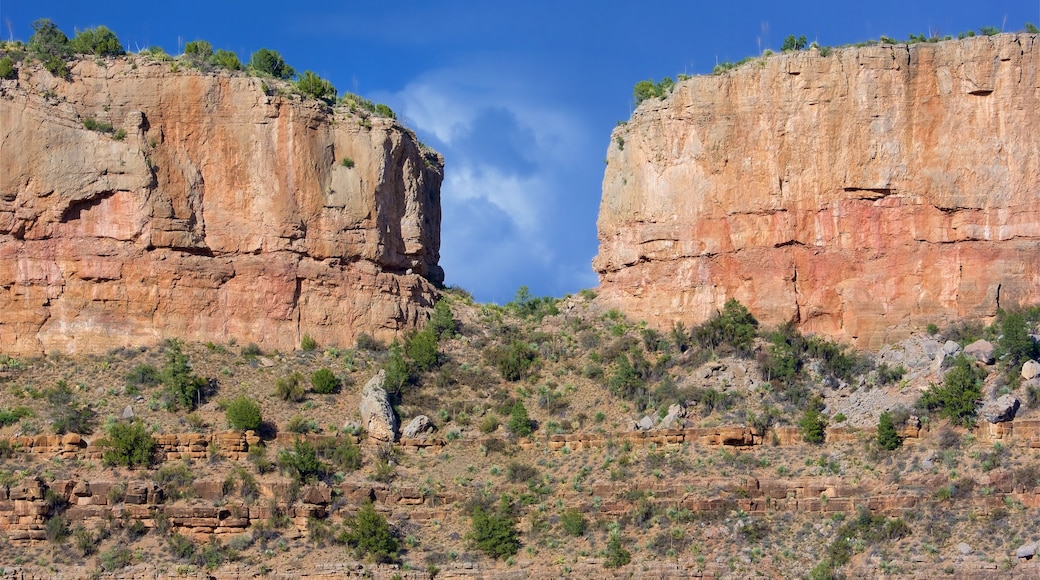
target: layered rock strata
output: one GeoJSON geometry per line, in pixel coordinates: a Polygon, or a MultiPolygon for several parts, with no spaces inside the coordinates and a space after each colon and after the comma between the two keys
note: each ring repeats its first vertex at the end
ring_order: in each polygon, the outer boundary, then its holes
{"type": "Polygon", "coordinates": [[[303,98],[269,80],[228,73],[201,73],[143,57],[75,62],[69,82],[56,78],[38,66],[24,65],[15,80],[0,81],[0,352],[11,354],[94,351],[120,346],[147,344],[170,337],[210,341],[253,341],[266,348],[292,349],[306,333],[322,344],[350,344],[361,331],[386,338],[422,319],[444,274],[438,267],[442,157],[422,147],[412,133],[393,120],[368,116],[303,98]]]}
{"type": "Polygon", "coordinates": [[[602,300],[659,326],[702,321],[721,308],[727,298],[738,298],[764,323],[796,322],[803,331],[820,333],[872,348],[900,339],[930,323],[994,316],[996,308],[1040,302],[1040,52],[1037,34],[1004,34],[956,41],[840,49],[825,57],[815,50],[765,58],[719,76],[696,77],[679,83],[670,97],[645,101],[612,135],[598,223],[600,246],[594,265],[600,276],[602,300]]]}

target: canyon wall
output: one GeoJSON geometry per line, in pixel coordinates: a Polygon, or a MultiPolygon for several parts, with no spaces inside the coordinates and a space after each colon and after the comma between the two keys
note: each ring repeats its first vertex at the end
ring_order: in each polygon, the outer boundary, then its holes
{"type": "Polygon", "coordinates": [[[987,319],[999,308],[1040,302],[1040,40],[1036,34],[1003,34],[957,41],[841,49],[823,57],[817,49],[759,59],[723,75],[696,77],[680,82],[668,98],[643,101],[629,122],[615,129],[608,152],[598,224],[600,247],[593,264],[600,276],[602,300],[665,329],[676,321],[699,323],[718,311],[728,298],[737,298],[767,325],[794,321],[803,329],[874,349],[932,324],[962,318],[987,319]]]}
{"type": "Polygon", "coordinates": [[[350,345],[361,331],[385,338],[424,319],[443,275],[439,261],[441,156],[420,145],[414,134],[393,120],[293,95],[288,84],[230,73],[204,73],[139,55],[116,59],[76,61],[69,80],[58,79],[38,66],[24,65],[15,80],[0,80],[0,353],[13,354],[96,351],[117,346],[149,344],[171,336],[190,340],[255,342],[266,348],[293,349],[306,333],[322,344],[350,345]]]}

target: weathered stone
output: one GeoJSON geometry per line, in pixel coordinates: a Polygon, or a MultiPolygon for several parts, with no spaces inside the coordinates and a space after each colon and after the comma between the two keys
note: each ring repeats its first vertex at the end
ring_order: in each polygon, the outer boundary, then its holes
{"type": "Polygon", "coordinates": [[[970,555],[973,551],[970,545],[966,543],[962,542],[957,545],[958,554],[959,553],[962,555],[970,555]]]}
{"type": "Polygon", "coordinates": [[[397,419],[389,402],[387,393],[384,388],[385,370],[381,370],[368,381],[363,388],[360,406],[360,411],[362,418],[362,426],[370,437],[381,441],[390,442],[396,439],[397,419]]]}
{"type": "Polygon", "coordinates": [[[1040,362],[1033,360],[1028,360],[1022,365],[1021,376],[1024,380],[1030,380],[1039,376],[1040,376],[1040,362]]]}
{"type": "Polygon", "coordinates": [[[639,430],[646,431],[653,429],[654,425],[653,417],[646,415],[637,422],[636,426],[639,430]]]}
{"type": "Polygon", "coordinates": [[[413,439],[418,438],[423,434],[432,429],[432,424],[428,416],[424,415],[415,416],[402,431],[402,437],[413,439]]]}
{"type": "Polygon", "coordinates": [[[979,362],[989,365],[995,362],[994,356],[995,346],[990,342],[984,339],[980,339],[964,347],[964,353],[979,362]]]}
{"type": "Polygon", "coordinates": [[[1015,553],[1016,557],[1025,559],[1029,559],[1036,555],[1038,546],[1036,542],[1032,542],[1023,545],[1016,549],[1015,553]]]}
{"type": "Polygon", "coordinates": [[[121,414],[121,418],[125,420],[134,419],[135,415],[131,405],[127,405],[123,410],[121,414]]]}
{"type": "Polygon", "coordinates": [[[943,350],[946,355],[953,356],[961,352],[961,347],[956,341],[948,340],[943,346],[943,350]]]}
{"type": "Polygon", "coordinates": [[[252,341],[267,349],[292,350],[306,333],[322,344],[351,344],[361,331],[385,339],[425,320],[444,274],[439,265],[441,156],[421,146],[415,136],[394,119],[372,116],[363,121],[347,108],[333,108],[263,87],[275,81],[242,75],[214,75],[183,68],[180,72],[134,55],[101,63],[89,57],[70,63],[71,82],[60,81],[39,66],[20,66],[20,81],[5,84],[0,109],[0,283],[0,352],[17,355],[58,351],[97,352],[118,346],[153,344],[169,336],[200,341],[252,341]],[[82,120],[88,116],[126,131],[125,140],[85,128],[82,120]]]}
{"type": "Polygon", "coordinates": [[[981,408],[980,413],[989,423],[994,423],[1012,421],[1020,406],[1020,400],[1010,395],[1003,395],[996,399],[988,401],[981,408]]]}
{"type": "Polygon", "coordinates": [[[1033,34],[1010,34],[948,42],[841,49],[824,59],[812,50],[770,57],[721,75],[698,76],[679,82],[665,99],[646,99],[610,138],[598,223],[599,251],[593,264],[600,277],[599,302],[663,329],[680,320],[688,325],[707,319],[736,297],[765,325],[795,321],[803,332],[823,334],[870,348],[903,339],[932,323],[993,317],[1000,303],[1040,303],[1040,195],[1040,148],[1036,148],[1040,103],[1033,72],[1040,69],[1040,48],[1033,34]],[[1006,153],[993,156],[994,142],[1006,153]]]}

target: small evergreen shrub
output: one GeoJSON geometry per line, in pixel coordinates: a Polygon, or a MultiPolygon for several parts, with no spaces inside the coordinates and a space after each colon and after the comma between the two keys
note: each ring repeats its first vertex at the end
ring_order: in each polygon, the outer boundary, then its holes
{"type": "Polygon", "coordinates": [[[53,431],[57,434],[73,433],[84,434],[92,433],[97,413],[87,404],[80,404],[74,394],[65,381],[58,381],[56,386],[45,391],[44,396],[50,406],[51,424],[53,431]]]}
{"type": "Polygon", "coordinates": [[[319,346],[315,339],[308,334],[304,334],[301,340],[301,349],[306,352],[312,352],[319,346]]]}
{"type": "Polygon", "coordinates": [[[804,441],[808,443],[817,444],[823,443],[825,438],[825,431],[827,424],[826,418],[822,413],[824,406],[822,402],[818,397],[814,397],[810,402],[798,424],[804,441]]]}
{"type": "Polygon", "coordinates": [[[417,371],[422,372],[433,369],[438,363],[439,359],[437,334],[430,328],[428,327],[423,330],[411,336],[407,341],[405,347],[408,356],[413,362],[417,371]]]}
{"type": "Polygon", "coordinates": [[[341,160],[341,165],[349,169],[355,167],[355,163],[354,160],[349,157],[343,157],[341,160]]]}
{"type": "Polygon", "coordinates": [[[932,384],[917,401],[917,407],[932,411],[938,411],[939,415],[958,425],[971,425],[974,421],[977,403],[982,397],[982,383],[987,371],[978,366],[973,359],[961,354],[955,359],[953,367],[947,372],[942,385],[932,384]]]}
{"type": "Polygon", "coordinates": [[[116,35],[104,25],[79,31],[70,42],[70,48],[74,53],[98,56],[118,56],[124,54],[122,46],[116,35]]]}
{"type": "Polygon", "coordinates": [[[258,404],[246,395],[240,395],[228,403],[226,410],[226,417],[229,425],[232,429],[239,430],[257,430],[261,426],[262,420],[261,410],[258,404]]]}
{"type": "Polygon", "coordinates": [[[610,534],[606,549],[604,565],[607,568],[618,568],[626,565],[631,562],[631,555],[629,551],[623,547],[620,534],[617,530],[613,530],[610,534]]]}
{"type": "Polygon", "coordinates": [[[301,75],[296,84],[297,88],[305,95],[324,101],[331,102],[335,101],[337,94],[335,87],[326,79],[322,78],[308,69],[301,75]]]}
{"type": "Polygon", "coordinates": [[[180,341],[172,341],[167,345],[166,358],[166,363],[161,372],[161,376],[164,387],[165,407],[175,411],[180,405],[192,411],[202,401],[206,380],[193,373],[187,355],[182,352],[180,341]]]}
{"type": "Polygon", "coordinates": [[[384,386],[389,393],[400,393],[405,385],[412,380],[411,370],[404,357],[400,343],[394,340],[390,346],[388,355],[383,367],[385,373],[384,386]]]}
{"type": "Polygon", "coordinates": [[[575,537],[579,537],[584,535],[587,525],[587,521],[583,513],[576,509],[568,509],[563,512],[560,517],[561,524],[565,532],[570,535],[575,537]]]}
{"type": "Polygon", "coordinates": [[[319,394],[333,394],[339,390],[341,382],[328,367],[323,367],[312,374],[310,379],[313,391],[319,394]]]}
{"type": "Polygon", "coordinates": [[[477,507],[471,517],[471,529],[467,536],[472,545],[490,557],[498,559],[515,555],[519,551],[520,545],[514,517],[504,513],[490,513],[482,507],[477,507]]]}
{"type": "Polygon", "coordinates": [[[438,338],[452,337],[457,331],[457,323],[455,319],[449,303],[445,300],[441,298],[435,305],[427,326],[438,338]]]}
{"type": "Polygon", "coordinates": [[[277,459],[279,468],[299,483],[306,483],[324,476],[327,472],[326,466],[318,457],[315,447],[304,439],[295,439],[292,449],[284,449],[279,452],[277,459]]]}
{"type": "Polygon", "coordinates": [[[525,437],[530,436],[533,432],[533,426],[528,414],[527,410],[523,403],[518,401],[515,404],[512,409],[508,426],[510,431],[515,435],[519,437],[525,437]]]}
{"type": "Polygon", "coordinates": [[[305,399],[304,376],[299,372],[294,372],[276,380],[274,395],[284,401],[299,402],[305,399]]]}
{"type": "Polygon", "coordinates": [[[268,75],[278,79],[287,80],[295,76],[295,70],[287,64],[278,52],[265,48],[261,48],[252,54],[249,66],[256,73],[263,75],[268,75]]]}
{"type": "Polygon", "coordinates": [[[117,465],[129,467],[148,467],[152,462],[156,445],[155,441],[142,422],[136,420],[131,422],[121,422],[113,424],[108,430],[106,438],[100,442],[103,449],[103,460],[105,464],[110,466],[117,465]]]}
{"type": "Polygon", "coordinates": [[[8,56],[0,57],[0,79],[11,79],[15,78],[17,72],[12,59],[8,56]]]}
{"type": "Polygon", "coordinates": [[[350,530],[343,533],[342,539],[357,551],[359,555],[368,555],[375,561],[379,563],[389,563],[397,561],[400,542],[391,529],[385,517],[376,511],[371,501],[364,501],[354,516],[346,519],[346,525],[350,530]]]}
{"type": "Polygon", "coordinates": [[[896,449],[902,446],[903,441],[896,430],[892,416],[887,410],[880,415],[877,427],[877,444],[883,449],[891,451],[896,449]]]}

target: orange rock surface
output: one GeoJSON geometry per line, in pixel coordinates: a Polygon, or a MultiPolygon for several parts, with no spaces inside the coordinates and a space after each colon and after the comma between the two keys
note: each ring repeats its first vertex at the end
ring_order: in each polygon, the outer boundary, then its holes
{"type": "Polygon", "coordinates": [[[959,41],[840,49],[825,57],[815,50],[760,59],[724,75],[697,77],[679,83],[669,98],[648,100],[612,135],[598,224],[600,248],[593,265],[600,275],[602,300],[657,326],[704,321],[733,296],[769,325],[794,320],[803,331],[820,333],[873,349],[932,323],[993,316],[998,307],[1040,302],[1040,40],[1036,34],[1003,34],[959,41]]]}
{"type": "Polygon", "coordinates": [[[392,119],[367,117],[290,94],[286,85],[247,76],[193,71],[141,56],[104,61],[80,60],[72,66],[71,81],[57,79],[39,67],[23,66],[18,79],[0,81],[0,353],[19,354],[89,351],[151,343],[171,336],[193,340],[255,342],[266,348],[292,349],[306,333],[322,344],[350,345],[361,331],[385,338],[423,318],[444,275],[439,266],[440,188],[444,169],[441,155],[421,147],[413,134],[392,119]],[[87,129],[90,119],[113,126],[112,133],[87,129]]]}

